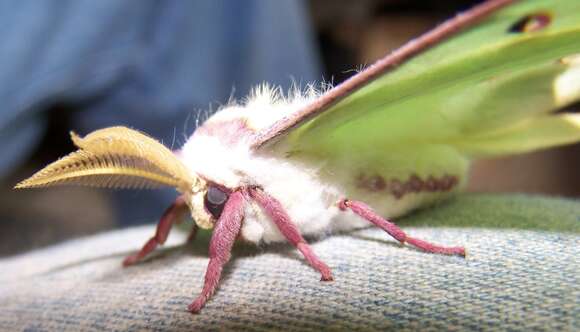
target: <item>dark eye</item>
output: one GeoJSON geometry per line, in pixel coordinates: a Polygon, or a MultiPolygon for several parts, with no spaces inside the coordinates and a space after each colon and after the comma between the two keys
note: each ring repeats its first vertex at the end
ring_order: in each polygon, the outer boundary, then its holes
{"type": "Polygon", "coordinates": [[[215,186],[210,186],[205,196],[204,204],[209,213],[215,218],[218,219],[220,216],[228,198],[228,193],[215,186]]]}

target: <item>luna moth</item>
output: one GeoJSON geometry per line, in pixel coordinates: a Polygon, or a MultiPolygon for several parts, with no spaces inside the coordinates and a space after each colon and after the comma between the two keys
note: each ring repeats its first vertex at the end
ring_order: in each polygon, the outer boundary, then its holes
{"type": "Polygon", "coordinates": [[[70,133],[78,150],[51,164],[19,184],[15,188],[40,187],[61,184],[77,184],[101,187],[138,188],[174,187],[180,194],[159,221],[155,235],[136,253],[126,258],[123,265],[131,265],[141,260],[166,240],[172,226],[189,212],[199,228],[213,229],[209,251],[209,261],[202,291],[187,309],[198,313],[214,293],[236,239],[253,243],[288,241],[299,250],[324,281],[334,280],[331,270],[314,252],[303,237],[376,225],[398,241],[431,253],[465,256],[465,248],[442,246],[412,237],[388,220],[452,195],[465,185],[470,162],[475,159],[524,152],[580,141],[580,115],[554,112],[580,99],[580,2],[573,0],[532,0],[526,1],[490,0],[460,14],[400,48],[336,87],[321,92],[308,88],[306,92],[294,91],[285,96],[277,89],[262,84],[245,101],[226,105],[201,125],[178,151],[172,151],[143,133],[124,127],[111,127],[95,131],[83,137],[70,133]]]}

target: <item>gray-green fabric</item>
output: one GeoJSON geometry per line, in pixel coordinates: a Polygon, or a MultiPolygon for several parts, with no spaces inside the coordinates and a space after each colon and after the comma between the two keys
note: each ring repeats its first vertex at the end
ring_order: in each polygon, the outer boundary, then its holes
{"type": "Polygon", "coordinates": [[[319,282],[320,276],[306,264],[298,253],[287,245],[255,247],[237,245],[217,293],[199,315],[192,315],[184,310],[201,288],[207,260],[208,235],[202,236],[192,245],[181,245],[186,235],[175,232],[167,246],[142,264],[129,268],[121,268],[122,258],[137,249],[153,233],[153,227],[149,226],[116,231],[76,240],[6,259],[0,260],[0,330],[54,331],[147,330],[195,331],[214,330],[283,330],[287,331],[352,330],[541,330],[580,331],[580,264],[578,260],[580,237],[577,232],[580,221],[580,201],[518,196],[466,195],[453,201],[402,220],[410,234],[442,244],[465,245],[468,249],[468,259],[427,254],[399,245],[378,229],[367,229],[346,234],[335,235],[313,242],[314,251],[333,269],[335,282],[319,282]],[[461,220],[476,220],[479,226],[505,224],[515,227],[520,224],[529,229],[468,228],[461,220]],[[442,219],[449,221],[445,227],[415,227],[424,224],[445,224],[442,219]],[[458,224],[463,228],[447,227],[458,224]]]}

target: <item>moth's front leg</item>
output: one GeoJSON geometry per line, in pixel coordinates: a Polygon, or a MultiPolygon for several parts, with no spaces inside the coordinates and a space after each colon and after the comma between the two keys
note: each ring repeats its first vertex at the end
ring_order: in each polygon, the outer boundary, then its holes
{"type": "MultiPolygon", "coordinates": [[[[132,265],[141,260],[154,250],[159,245],[164,244],[168,236],[172,226],[180,221],[189,210],[184,196],[179,196],[171,206],[165,211],[157,225],[155,235],[152,237],[145,243],[140,251],[125,258],[122,265],[127,266],[132,265]]],[[[195,229],[198,227],[194,225],[194,229],[191,234],[195,234],[195,229]]]]}
{"type": "Polygon", "coordinates": [[[224,265],[229,261],[233,245],[241,229],[242,222],[244,217],[244,207],[245,203],[244,194],[240,191],[236,191],[230,195],[219,218],[216,222],[210,242],[209,253],[210,260],[206,272],[204,285],[201,294],[189,305],[188,310],[194,313],[198,313],[216,290],[224,265]]]}
{"type": "Polygon", "coordinates": [[[372,210],[370,207],[362,202],[345,199],[338,203],[340,209],[344,211],[348,209],[363,218],[384,230],[395,239],[402,243],[407,243],[426,252],[449,255],[457,255],[465,257],[466,252],[464,247],[447,247],[441,246],[422,240],[414,238],[409,236],[395,224],[385,219],[372,210]]]}
{"type": "Polygon", "coordinates": [[[251,197],[257,202],[276,225],[277,227],[290,243],[292,243],[304,256],[310,265],[316,269],[321,273],[323,281],[332,281],[333,279],[330,268],[322,261],[318,258],[311,248],[302,236],[296,225],[294,224],[282,205],[278,200],[258,188],[250,188],[249,191],[251,197]]]}

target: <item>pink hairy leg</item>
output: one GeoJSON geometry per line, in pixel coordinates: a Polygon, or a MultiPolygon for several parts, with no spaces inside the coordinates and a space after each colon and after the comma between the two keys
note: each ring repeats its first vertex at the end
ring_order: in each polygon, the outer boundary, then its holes
{"type": "Polygon", "coordinates": [[[164,213],[160,219],[157,226],[155,235],[147,241],[139,252],[125,258],[122,265],[128,266],[136,263],[141,260],[155,249],[158,245],[162,245],[166,240],[173,224],[179,222],[183,216],[188,211],[188,207],[183,196],[179,196],[169,208],[164,213]]]}
{"type": "Polygon", "coordinates": [[[333,279],[331,271],[329,267],[317,257],[303,237],[284,209],[280,202],[260,189],[256,188],[250,188],[249,191],[250,195],[264,210],[276,225],[289,242],[293,244],[303,255],[310,265],[319,271],[322,276],[321,280],[326,281],[332,281],[333,279]]]}
{"type": "Polygon", "coordinates": [[[356,214],[379,227],[401,243],[407,243],[429,253],[433,253],[449,255],[457,255],[465,257],[466,253],[465,249],[462,247],[445,247],[437,245],[418,239],[409,236],[395,224],[383,218],[377,214],[368,206],[364,203],[345,199],[339,202],[339,208],[344,211],[344,210],[349,209],[356,214]]]}
{"type": "Polygon", "coordinates": [[[217,287],[224,265],[229,261],[233,245],[240,231],[244,214],[244,196],[242,192],[236,191],[230,195],[218,220],[215,225],[210,242],[209,251],[210,260],[206,272],[204,285],[201,294],[188,306],[188,310],[193,313],[198,313],[215,291],[217,287]]]}

